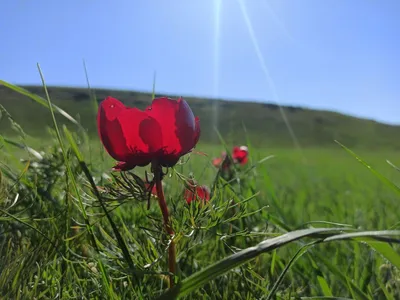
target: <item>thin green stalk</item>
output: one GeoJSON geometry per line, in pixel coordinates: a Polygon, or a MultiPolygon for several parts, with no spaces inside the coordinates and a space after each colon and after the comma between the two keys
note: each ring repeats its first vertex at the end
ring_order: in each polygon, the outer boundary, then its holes
{"type": "MultiPolygon", "coordinates": [[[[45,92],[48,104],[49,109],[52,117],[53,124],[59,144],[61,148],[67,171],[71,179],[71,183],[74,191],[78,200],[79,205],[84,218],[84,220],[93,246],[99,253],[99,251],[93,231],[89,221],[88,215],[87,214],[78,188],[71,167],[69,163],[68,157],[64,146],[55,116],[53,108],[44,78],[39,63],[37,65],[45,92]]],[[[70,207],[67,207],[68,212],[70,207]]],[[[69,205],[69,203],[66,204],[69,205]]]]}

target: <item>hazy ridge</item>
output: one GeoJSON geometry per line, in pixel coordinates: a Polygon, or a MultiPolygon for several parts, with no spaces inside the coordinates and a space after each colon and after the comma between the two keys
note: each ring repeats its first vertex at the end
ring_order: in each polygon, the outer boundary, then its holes
{"type": "MultiPolygon", "coordinates": [[[[293,143],[287,128],[282,118],[277,105],[269,103],[232,101],[192,97],[184,97],[196,115],[201,118],[202,137],[201,142],[211,143],[219,140],[213,128],[217,125],[222,135],[228,142],[237,143],[246,143],[245,125],[248,136],[254,145],[270,147],[292,146],[293,143]],[[218,124],[215,124],[213,111],[216,100],[218,104],[218,124]]],[[[389,125],[366,119],[362,119],[334,112],[308,109],[299,107],[283,106],[284,109],[297,138],[302,147],[333,146],[335,138],[350,147],[361,147],[371,149],[385,148],[394,149],[400,149],[400,126],[389,125]]],[[[3,86],[0,86],[0,102],[27,134],[34,136],[41,136],[48,131],[44,130],[51,122],[49,111],[27,97],[19,94],[3,86]]],[[[73,116],[78,118],[91,135],[96,133],[95,120],[95,113],[88,88],[48,87],[52,101],[73,116]]],[[[105,89],[93,89],[98,103],[108,96],[112,96],[122,101],[129,106],[146,107],[151,101],[151,94],[143,92],[105,89]]],[[[4,114],[0,121],[0,129],[3,134],[10,135],[15,134],[4,114]]],[[[44,97],[43,87],[39,86],[23,86],[28,90],[44,97]]],[[[57,117],[60,122],[68,123],[63,117],[57,117]]]]}

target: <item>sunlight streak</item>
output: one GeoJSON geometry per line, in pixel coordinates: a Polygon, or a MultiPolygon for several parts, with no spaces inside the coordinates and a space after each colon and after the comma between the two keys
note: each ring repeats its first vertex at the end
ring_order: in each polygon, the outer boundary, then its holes
{"type": "Polygon", "coordinates": [[[287,39],[290,42],[298,48],[304,51],[311,53],[311,52],[316,53],[315,49],[312,49],[308,44],[306,45],[302,43],[292,35],[292,34],[287,28],[287,27],[281,18],[275,12],[268,2],[266,1],[260,1],[267,11],[268,15],[272,18],[272,22],[273,21],[280,31],[287,39]]]}
{"type": "Polygon", "coordinates": [[[262,3],[268,12],[268,13],[273,20],[274,22],[284,35],[293,43],[297,44],[297,42],[293,36],[288,30],[286,26],[283,22],[274,11],[270,6],[267,1],[260,1],[260,3],[262,3]]]}
{"type": "Polygon", "coordinates": [[[213,104],[213,127],[218,129],[219,117],[219,103],[217,100],[219,96],[219,91],[220,69],[220,40],[221,28],[220,30],[221,24],[221,14],[222,0],[215,0],[214,15],[215,28],[214,37],[214,51],[213,55],[214,57],[213,80],[213,95],[214,99],[213,104]]]}
{"type": "Polygon", "coordinates": [[[258,42],[245,6],[244,0],[237,0],[239,4],[251,39],[257,56],[259,60],[262,69],[265,75],[265,78],[270,89],[271,89],[273,98],[279,108],[280,113],[283,119],[290,134],[292,139],[295,146],[299,151],[303,157],[304,160],[305,158],[303,154],[301,147],[297,138],[291,126],[289,121],[283,108],[280,104],[279,97],[273,80],[267,67],[266,63],[259,46],[258,42]]]}

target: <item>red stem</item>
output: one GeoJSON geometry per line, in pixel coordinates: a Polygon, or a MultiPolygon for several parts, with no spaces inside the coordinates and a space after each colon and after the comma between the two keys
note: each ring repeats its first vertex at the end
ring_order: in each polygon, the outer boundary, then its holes
{"type": "MultiPolygon", "coordinates": [[[[161,179],[162,172],[161,167],[157,166],[154,169],[155,181],[159,205],[161,210],[166,231],[171,237],[170,245],[168,249],[168,258],[169,272],[175,275],[176,271],[176,251],[175,242],[172,238],[174,234],[170,221],[168,208],[165,199],[162,184],[162,177],[161,179]]],[[[169,280],[169,286],[173,288],[174,279],[172,274],[169,280]]]]}

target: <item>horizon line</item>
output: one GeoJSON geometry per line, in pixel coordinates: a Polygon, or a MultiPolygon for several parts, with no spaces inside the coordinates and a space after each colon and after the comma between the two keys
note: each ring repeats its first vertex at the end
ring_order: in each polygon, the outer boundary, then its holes
{"type": "MultiPolygon", "coordinates": [[[[158,95],[162,94],[168,96],[172,96],[186,98],[190,98],[221,101],[230,102],[236,102],[246,104],[246,103],[251,104],[268,104],[280,106],[274,102],[277,102],[270,99],[266,99],[264,100],[248,98],[248,100],[244,100],[243,98],[225,97],[216,97],[209,95],[189,95],[191,94],[181,95],[170,92],[158,92],[154,93],[158,95]]],[[[339,110],[331,108],[324,108],[312,106],[292,104],[285,104],[281,105],[284,108],[299,108],[301,109],[335,113],[354,118],[365,120],[373,121],[379,123],[396,127],[400,127],[400,122],[398,123],[380,120],[374,118],[357,115],[339,110]]],[[[122,92],[134,92],[146,94],[152,94],[152,90],[144,90],[120,87],[106,87],[108,86],[98,87],[90,86],[90,90],[112,90],[122,92]]],[[[80,89],[85,89],[89,90],[88,86],[70,85],[46,85],[47,88],[57,88],[80,89]]],[[[17,84],[13,84],[22,87],[44,87],[40,84],[17,84]]]]}

